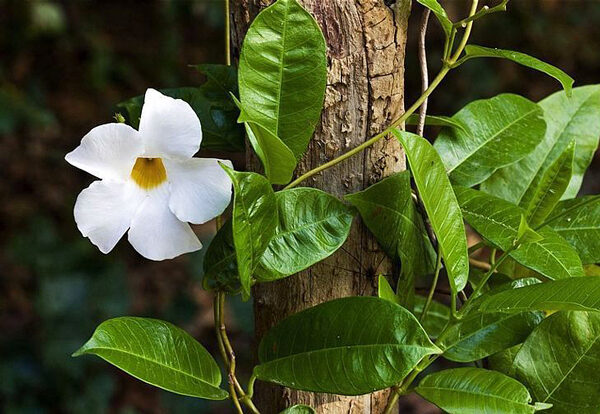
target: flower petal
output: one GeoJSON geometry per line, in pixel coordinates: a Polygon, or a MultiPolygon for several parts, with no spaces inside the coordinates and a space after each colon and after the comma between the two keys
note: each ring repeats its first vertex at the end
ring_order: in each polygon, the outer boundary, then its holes
{"type": "Polygon", "coordinates": [[[127,230],[138,208],[145,198],[144,193],[140,191],[130,182],[102,181],[94,181],[94,182],[80,193],[75,204],[74,211],[75,220],[82,235],[89,238],[91,242],[99,248],[102,253],[110,252],[127,230]]]}
{"type": "Polygon", "coordinates": [[[183,254],[201,249],[202,245],[188,224],[179,220],[170,210],[168,206],[169,193],[166,184],[155,190],[150,192],[132,221],[128,236],[128,240],[141,255],[152,260],[161,260],[170,259],[183,254]]]}
{"type": "Polygon", "coordinates": [[[139,130],[146,147],[145,157],[167,157],[177,159],[189,159],[199,150],[202,137],[201,125],[197,115],[188,103],[180,99],[175,99],[164,95],[153,89],[148,89],[146,93],[140,121],[139,130]]]}
{"type": "Polygon", "coordinates": [[[117,123],[109,123],[94,128],[84,136],[79,146],[65,157],[67,162],[101,179],[125,180],[129,175],[137,157],[143,153],[144,147],[138,131],[125,124],[117,123]]]}
{"type": "Polygon", "coordinates": [[[231,161],[205,158],[193,158],[182,162],[166,160],[165,165],[169,179],[171,195],[169,201],[169,207],[179,220],[199,224],[205,223],[223,212],[230,203],[232,191],[232,185],[231,180],[219,164],[219,160],[232,168],[231,161]]]}

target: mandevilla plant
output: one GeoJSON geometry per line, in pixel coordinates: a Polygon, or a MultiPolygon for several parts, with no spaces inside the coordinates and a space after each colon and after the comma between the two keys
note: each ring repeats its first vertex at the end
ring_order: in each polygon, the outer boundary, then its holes
{"type": "MultiPolygon", "coordinates": [[[[300,390],[356,396],[391,387],[386,413],[391,412],[399,396],[414,392],[450,413],[532,413],[541,409],[554,413],[600,413],[600,280],[595,263],[600,262],[600,196],[576,197],[600,138],[600,84],[572,88],[573,80],[561,70],[522,53],[467,44],[473,24],[483,17],[506,9],[506,0],[490,8],[473,0],[469,16],[453,23],[437,0],[416,0],[434,14],[446,36],[441,70],[420,97],[382,132],[344,154],[294,178],[296,166],[306,150],[321,115],[327,76],[326,44],[318,24],[296,0],[277,0],[257,16],[246,34],[237,70],[232,66],[202,65],[208,81],[200,87],[153,91],[119,104],[130,125],[115,123],[94,128],[66,160],[102,179],[82,192],[75,207],[75,217],[82,234],[107,253],[129,228],[129,242],[145,257],[161,261],[202,247],[186,222],[202,223],[221,215],[232,199],[229,219],[223,222],[205,254],[203,286],[215,293],[214,311],[216,340],[227,371],[228,389],[222,388],[222,374],[211,354],[191,336],[166,321],[124,316],[103,322],[74,356],[93,353],[143,381],[175,393],[212,400],[231,399],[237,411],[260,412],[252,401],[255,380],[266,381],[300,390]],[[379,276],[379,297],[347,297],[323,303],[286,318],[263,337],[258,350],[258,363],[246,388],[237,380],[234,354],[223,319],[226,295],[251,296],[251,286],[292,276],[331,255],[343,245],[358,214],[390,259],[402,265],[397,280],[379,276]],[[479,57],[505,58],[556,78],[564,89],[538,102],[510,93],[472,102],[452,116],[417,117],[415,113],[452,69],[479,57]],[[312,176],[343,161],[391,134],[401,143],[409,167],[341,200],[318,189],[298,186],[312,176]],[[244,132],[264,168],[264,174],[236,171],[228,161],[191,158],[201,148],[235,151],[244,147],[244,132]],[[426,137],[401,130],[402,125],[424,122],[440,127],[437,137],[426,137]],[[432,373],[424,372],[440,357],[464,366],[432,373]],[[446,303],[433,300],[439,280],[446,278],[450,287],[446,303]],[[432,280],[427,296],[415,294],[415,280],[432,280]],[[481,242],[468,247],[465,222],[480,236],[481,242]]],[[[309,406],[292,406],[284,413],[312,413],[309,406]]]]}

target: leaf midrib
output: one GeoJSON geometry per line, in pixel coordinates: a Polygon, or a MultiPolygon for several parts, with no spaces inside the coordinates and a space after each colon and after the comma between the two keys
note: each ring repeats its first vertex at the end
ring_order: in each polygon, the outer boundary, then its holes
{"type": "Polygon", "coordinates": [[[487,145],[499,135],[509,128],[523,119],[540,110],[538,107],[532,109],[518,118],[503,127],[495,133],[488,139],[484,141],[479,145],[471,152],[466,155],[461,162],[460,162],[452,168],[448,170],[448,174],[460,167],[464,164],[482,148],[487,145]]]}
{"type": "Polygon", "coordinates": [[[85,349],[83,353],[90,353],[96,350],[106,350],[132,356],[157,365],[170,370],[180,373],[185,376],[189,377],[207,385],[220,391],[222,391],[218,386],[211,383],[183,370],[179,369],[173,367],[160,362],[149,358],[145,356],[128,351],[122,350],[117,348],[113,348],[104,346],[94,346],[96,347],[85,349]]]}
{"type": "Polygon", "coordinates": [[[515,404],[530,408],[534,407],[526,403],[520,402],[503,397],[496,394],[491,394],[483,392],[482,393],[478,393],[471,391],[458,389],[454,388],[435,386],[418,386],[416,390],[422,389],[431,390],[450,391],[454,393],[461,393],[471,395],[477,397],[483,396],[509,402],[515,404]]]}

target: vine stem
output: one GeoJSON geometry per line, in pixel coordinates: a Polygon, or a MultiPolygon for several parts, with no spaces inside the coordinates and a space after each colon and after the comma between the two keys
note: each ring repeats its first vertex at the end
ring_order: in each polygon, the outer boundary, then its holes
{"type": "Polygon", "coordinates": [[[231,65],[231,58],[230,27],[230,5],[229,0],[224,0],[225,25],[225,55],[226,65],[229,66],[231,65]]]}
{"type": "Polygon", "coordinates": [[[421,314],[419,320],[421,323],[425,319],[433,298],[435,291],[436,290],[440,272],[442,265],[442,259],[441,250],[438,244],[437,255],[437,261],[435,270],[434,277],[430,290],[421,314]]]}
{"type": "Polygon", "coordinates": [[[228,374],[229,386],[231,397],[238,413],[243,413],[240,403],[241,402],[254,414],[261,414],[251,400],[252,393],[246,394],[240,384],[235,374],[236,366],[236,358],[228,336],[224,319],[225,300],[226,296],[224,292],[218,291],[215,296],[214,304],[215,326],[220,353],[228,369],[228,374]]]}
{"type": "MultiPolygon", "coordinates": [[[[425,8],[422,15],[419,36],[419,48],[418,53],[421,76],[422,91],[426,91],[429,86],[428,70],[426,50],[426,38],[427,28],[431,9],[425,8]]],[[[420,106],[418,124],[416,130],[417,135],[423,136],[426,116],[428,100],[426,98],[420,106]]]]}

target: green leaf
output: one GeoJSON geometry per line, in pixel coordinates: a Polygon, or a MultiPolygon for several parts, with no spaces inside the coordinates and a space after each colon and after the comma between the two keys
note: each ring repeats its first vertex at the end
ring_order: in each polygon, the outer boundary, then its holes
{"type": "Polygon", "coordinates": [[[218,231],[210,243],[206,251],[203,262],[203,287],[208,290],[220,290],[232,293],[239,291],[240,285],[235,248],[234,245],[232,227],[232,220],[227,220],[218,231]]]}
{"type": "Polygon", "coordinates": [[[271,183],[276,184],[287,184],[291,179],[297,163],[295,156],[293,153],[282,140],[259,123],[253,121],[248,115],[241,102],[232,94],[233,100],[240,110],[239,122],[244,124],[248,139],[260,160],[265,170],[265,174],[271,183]]]}
{"type": "MultiPolygon", "coordinates": [[[[465,220],[483,237],[497,247],[505,251],[513,248],[518,242],[523,210],[508,202],[480,191],[458,186],[454,187],[455,192],[465,220]]],[[[576,251],[560,236],[547,225],[534,233],[529,232],[526,238],[527,243],[510,252],[510,256],[521,264],[543,275],[549,279],[555,279],[578,276],[583,276],[583,269],[576,251]]]]}
{"type": "Polygon", "coordinates": [[[276,193],[278,223],[276,230],[261,258],[256,273],[257,280],[262,282],[280,279],[296,273],[307,268],[333,254],[345,241],[348,236],[354,215],[354,211],[331,195],[319,190],[311,188],[296,188],[276,193]]]}
{"type": "Polygon", "coordinates": [[[378,275],[378,297],[389,301],[396,304],[401,305],[400,301],[394,290],[392,288],[384,275],[378,275]]]}
{"type": "Polygon", "coordinates": [[[507,312],[520,312],[532,310],[542,310],[546,311],[561,310],[574,310],[587,311],[600,310],[600,277],[576,277],[540,283],[503,291],[486,293],[481,297],[477,311],[486,313],[502,311],[507,312]]]}
{"type": "MultiPolygon", "coordinates": [[[[450,318],[451,311],[449,307],[436,301],[432,301],[425,319],[422,323],[422,325],[430,338],[437,338],[447,325],[450,318]]],[[[421,314],[426,302],[426,298],[420,295],[415,295],[415,300],[414,315],[418,318],[421,314]]]]}
{"type": "Polygon", "coordinates": [[[600,314],[596,312],[559,312],[550,316],[539,325],[521,347],[514,360],[516,375],[531,391],[538,400],[553,404],[552,413],[585,414],[597,414],[600,410],[600,375],[598,368],[600,361],[600,314]]]}
{"type": "Polygon", "coordinates": [[[441,160],[438,154],[428,141],[414,134],[396,130],[394,133],[404,148],[416,185],[437,238],[446,268],[451,289],[454,294],[463,289],[467,283],[469,268],[466,235],[462,215],[457,200],[441,160]]]}
{"type": "Polygon", "coordinates": [[[233,238],[240,281],[242,288],[242,294],[245,299],[249,297],[253,273],[257,267],[262,256],[275,232],[278,220],[276,197],[269,182],[260,174],[245,172],[237,172],[221,163],[222,168],[227,172],[233,182],[234,192],[232,219],[232,226],[233,238]]]}
{"type": "Polygon", "coordinates": [[[263,10],[253,21],[244,39],[239,62],[239,85],[240,97],[249,119],[259,124],[279,138],[291,149],[297,159],[303,154],[320,118],[326,85],[326,44],[320,29],[313,17],[294,0],[280,0],[263,10]]]}
{"type": "Polygon", "coordinates": [[[465,56],[456,64],[460,64],[465,61],[474,58],[484,57],[501,58],[507,59],[519,64],[542,72],[554,78],[560,82],[567,95],[571,95],[572,87],[574,80],[570,76],[561,70],[536,58],[523,53],[514,51],[473,45],[467,45],[465,48],[465,56]]]}
{"type": "Polygon", "coordinates": [[[443,356],[447,359],[458,362],[469,362],[476,361],[523,342],[537,325],[543,320],[543,314],[539,312],[524,312],[516,314],[497,312],[499,313],[471,314],[449,327],[443,337],[440,337],[436,343],[444,352],[443,356]]]}
{"type": "Polygon", "coordinates": [[[411,296],[414,292],[414,278],[433,272],[435,265],[436,255],[427,235],[422,218],[418,212],[412,198],[410,183],[410,174],[407,170],[387,177],[375,184],[360,192],[346,196],[345,199],[357,208],[364,223],[374,236],[388,256],[394,260],[400,260],[402,265],[398,291],[402,305],[410,308],[412,303],[411,296]]]}
{"type": "Polygon", "coordinates": [[[524,216],[521,216],[521,221],[518,228],[517,235],[516,244],[521,245],[531,243],[539,242],[543,240],[543,236],[533,230],[529,225],[526,220],[524,216]]]}
{"type": "Polygon", "coordinates": [[[546,222],[554,230],[570,244],[572,245],[579,255],[583,264],[592,264],[600,262],[600,196],[587,196],[570,200],[566,200],[558,204],[546,222]]]}
{"type": "Polygon", "coordinates": [[[488,365],[490,369],[501,372],[511,377],[515,377],[516,373],[514,363],[514,359],[523,344],[519,344],[495,354],[488,357],[488,365]]]}
{"type": "MultiPolygon", "coordinates": [[[[230,97],[229,92],[237,93],[237,73],[234,66],[210,64],[197,65],[198,70],[207,76],[207,80],[201,87],[188,87],[165,89],[159,91],[168,96],[186,101],[196,113],[200,119],[203,135],[201,146],[205,149],[220,151],[240,152],[245,150],[244,139],[244,131],[236,122],[239,112],[230,97]]],[[[117,104],[120,111],[125,111],[130,125],[137,129],[145,96],[141,95],[117,104]]]]}
{"type": "Polygon", "coordinates": [[[398,383],[427,355],[439,353],[439,349],[431,343],[427,335],[413,315],[405,309],[386,300],[372,297],[348,297],[324,303],[286,318],[266,334],[260,344],[258,353],[260,364],[254,370],[254,374],[260,379],[296,389],[347,395],[359,395],[386,388],[398,383]]]}
{"type": "Polygon", "coordinates": [[[309,406],[305,405],[295,405],[293,406],[288,408],[281,412],[280,414],[315,414],[315,412],[313,408],[309,406]]]}
{"type": "Polygon", "coordinates": [[[581,185],[584,173],[590,163],[598,145],[600,134],[600,84],[575,88],[571,97],[567,97],[564,91],[556,93],[542,100],[540,104],[544,111],[544,116],[547,126],[545,137],[535,150],[526,157],[514,164],[499,170],[483,183],[481,189],[519,205],[529,187],[536,188],[546,169],[556,161],[573,139],[576,144],[573,168],[572,178],[563,198],[571,198],[575,197],[581,185]]]}
{"type": "Polygon", "coordinates": [[[214,400],[221,400],[228,397],[228,393],[219,388],[221,381],[221,373],[215,361],[205,348],[183,330],[167,322],[148,318],[128,317],[121,317],[108,320],[99,325],[90,339],[73,356],[88,354],[96,355],[142,381],[174,393],[195,397],[214,400]]]}
{"type": "MultiPolygon", "coordinates": [[[[426,125],[437,126],[441,126],[460,129],[466,132],[466,127],[456,120],[451,117],[444,116],[426,115],[425,122],[426,125]]],[[[406,121],[406,125],[418,125],[419,116],[418,114],[411,114],[406,121]]]]}
{"type": "Polygon", "coordinates": [[[542,109],[536,103],[517,95],[503,94],[492,98],[471,102],[451,118],[465,126],[465,130],[454,128],[444,128],[440,133],[434,145],[441,157],[453,183],[471,187],[484,181],[497,169],[511,164],[523,158],[534,150],[544,136],[545,128],[542,109]]]}
{"type": "Polygon", "coordinates": [[[477,368],[466,367],[446,370],[426,376],[416,388],[417,393],[449,414],[469,414],[473,413],[506,414],[529,414],[541,409],[549,408],[549,405],[530,405],[532,399],[527,388],[516,380],[498,372],[477,368]]]}
{"type": "Polygon", "coordinates": [[[555,280],[564,278],[584,276],[583,267],[581,261],[574,248],[552,229],[548,227],[543,227],[536,232],[544,238],[538,242],[522,245],[516,250],[510,253],[511,257],[524,266],[541,274],[547,278],[555,280]]]}
{"type": "Polygon", "coordinates": [[[449,38],[453,29],[453,24],[450,20],[445,10],[439,3],[437,0],[417,0],[417,2],[429,9],[433,12],[443,29],[446,37],[449,38]]]}
{"type": "Polygon", "coordinates": [[[536,227],[543,223],[559,201],[564,192],[569,184],[572,174],[575,145],[575,141],[571,141],[568,147],[554,163],[545,171],[536,188],[530,187],[529,191],[524,196],[521,202],[521,206],[526,208],[526,217],[531,226],[536,227]]]}

